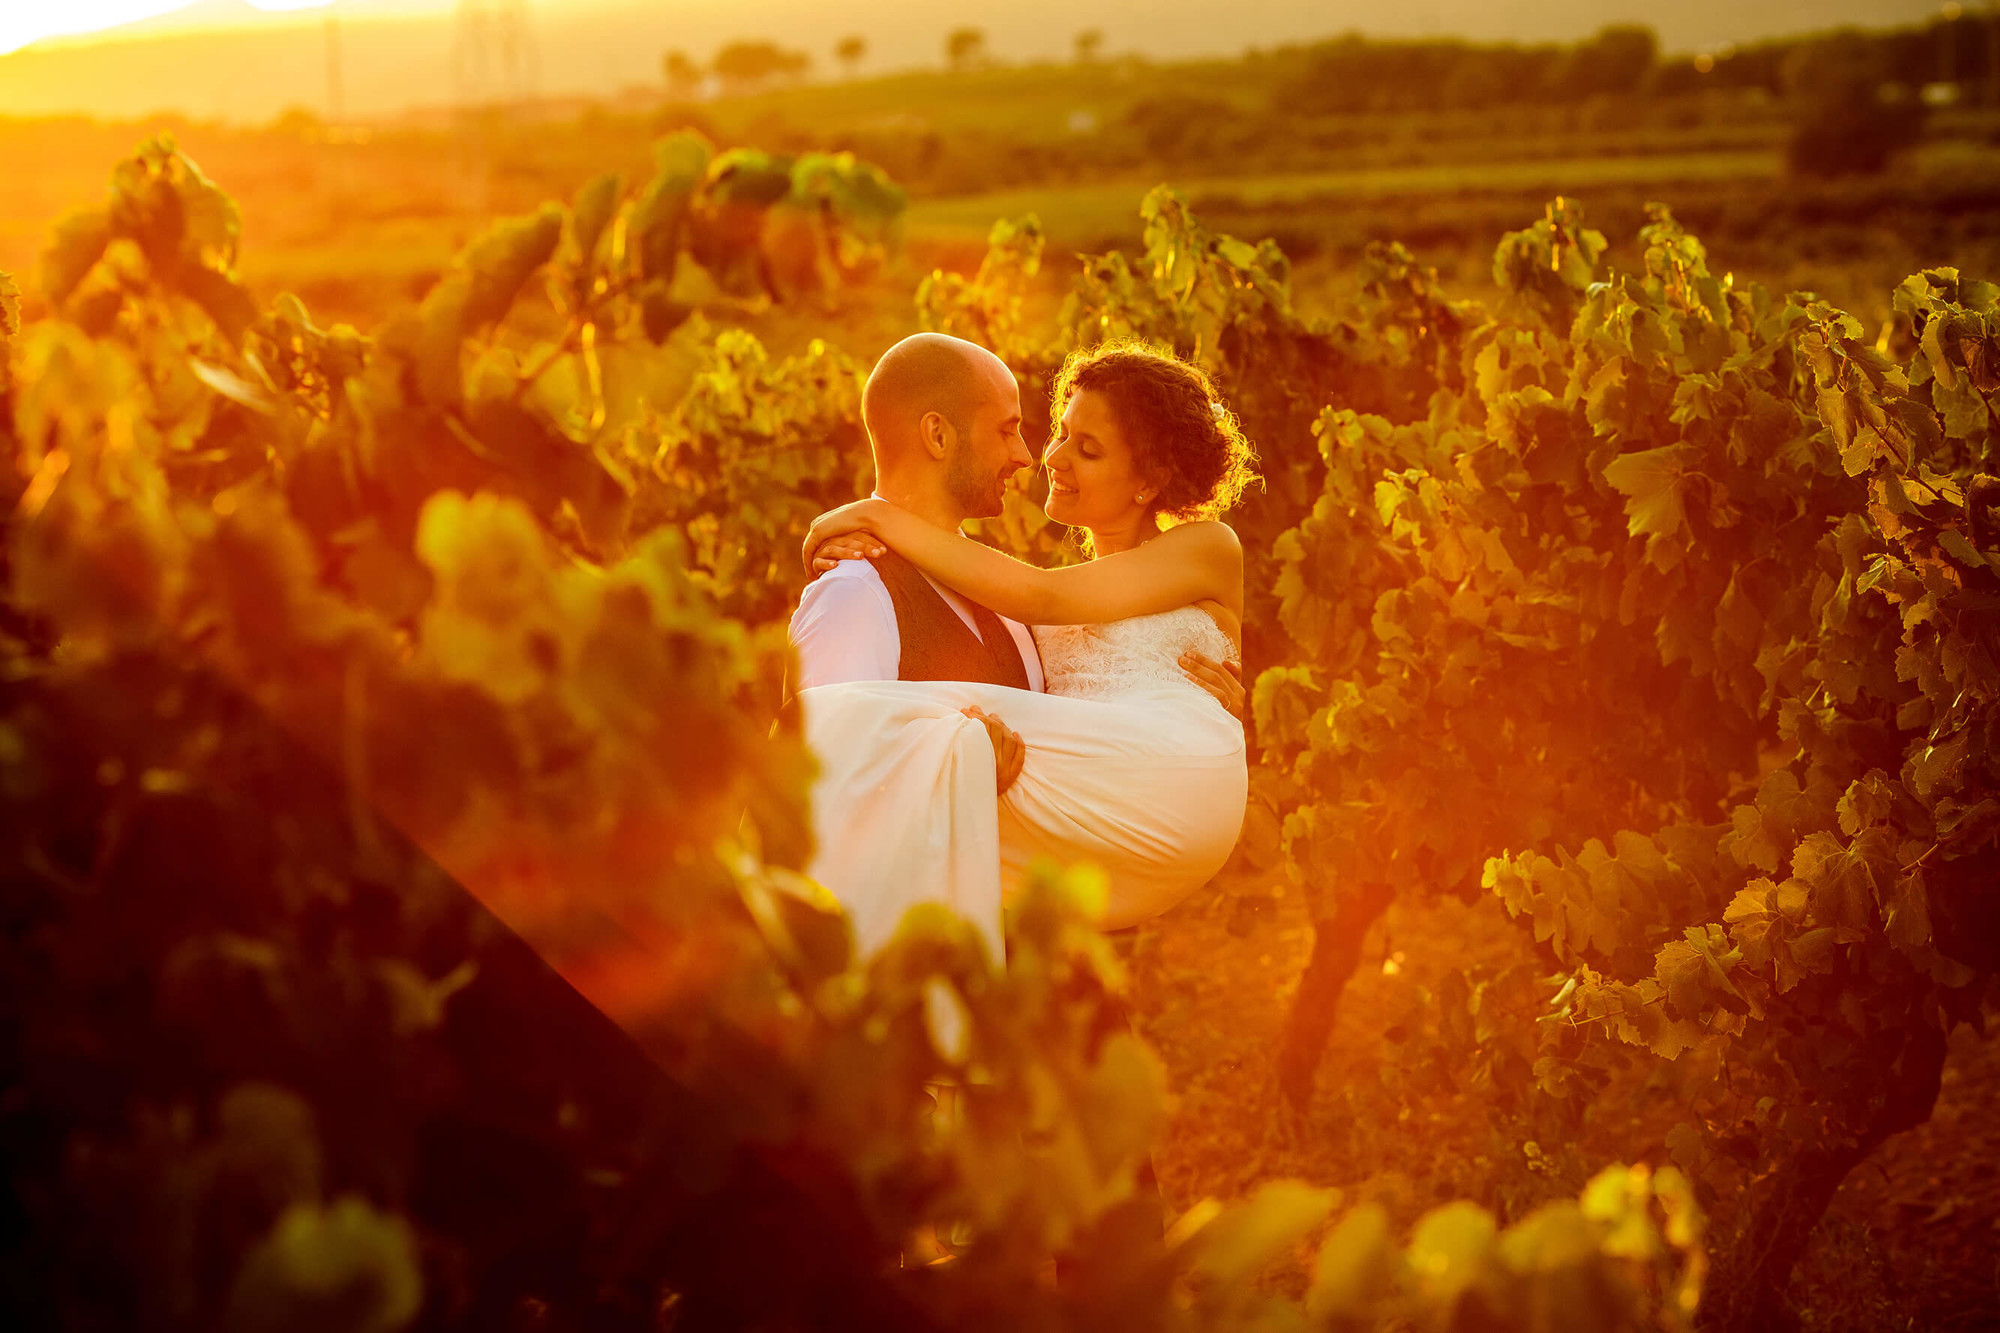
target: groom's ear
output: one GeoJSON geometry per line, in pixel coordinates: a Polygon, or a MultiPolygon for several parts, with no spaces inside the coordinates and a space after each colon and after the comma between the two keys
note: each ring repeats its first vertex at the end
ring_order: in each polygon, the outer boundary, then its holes
{"type": "Polygon", "coordinates": [[[919,437],[927,453],[935,460],[943,461],[953,444],[955,431],[942,412],[932,411],[924,414],[919,423],[919,437]]]}

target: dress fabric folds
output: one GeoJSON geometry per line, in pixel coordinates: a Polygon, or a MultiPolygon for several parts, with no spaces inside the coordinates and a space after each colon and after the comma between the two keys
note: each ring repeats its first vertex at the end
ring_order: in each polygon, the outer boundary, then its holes
{"type": "Polygon", "coordinates": [[[1002,906],[1035,858],[1097,865],[1109,880],[1103,928],[1117,929],[1165,911],[1211,877],[1226,862],[1240,831],[1248,787],[1242,724],[1181,673],[1177,659],[1189,647],[1219,658],[1234,656],[1233,646],[1204,611],[1190,608],[1099,625],[1036,628],[1048,693],[954,681],[869,681],[819,686],[799,694],[806,739],[823,764],[812,793],[816,854],[807,871],[843,903],[864,956],[887,943],[909,908],[921,902],[942,902],[975,924],[996,959],[1003,957],[1002,906]],[[993,752],[982,724],[960,713],[968,705],[985,709],[1021,735],[1027,751],[1021,777],[996,802],[993,752]]]}

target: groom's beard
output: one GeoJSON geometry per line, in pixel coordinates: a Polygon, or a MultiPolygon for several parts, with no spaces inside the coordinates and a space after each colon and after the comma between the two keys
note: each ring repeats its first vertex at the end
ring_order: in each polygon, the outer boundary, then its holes
{"type": "Polygon", "coordinates": [[[965,518],[993,517],[1002,514],[1005,477],[998,473],[982,470],[967,451],[953,455],[946,477],[946,492],[965,518]]]}

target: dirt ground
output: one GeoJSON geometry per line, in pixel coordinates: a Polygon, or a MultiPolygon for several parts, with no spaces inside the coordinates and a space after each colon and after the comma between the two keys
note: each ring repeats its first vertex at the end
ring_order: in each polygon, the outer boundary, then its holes
{"type": "MultiPolygon", "coordinates": [[[[1514,957],[1519,941],[1497,903],[1396,904],[1371,932],[1343,1004],[1313,1103],[1301,1117],[1275,1094],[1270,1070],[1283,1018],[1312,944],[1302,895],[1260,876],[1216,883],[1132,935],[1125,947],[1131,973],[1134,1025],[1161,1055],[1175,1111],[1154,1162],[1171,1212],[1208,1197],[1229,1198],[1279,1176],[1341,1187],[1347,1202],[1381,1198],[1404,1223],[1435,1203],[1467,1196],[1505,1212],[1543,1158],[1516,1141],[1480,1099],[1442,1087],[1415,1090],[1393,1077],[1384,1059],[1385,1035],[1406,1024],[1441,962],[1514,957]],[[1525,1155],[1527,1176],[1502,1154],[1525,1155]]],[[[1932,1121],[1888,1143],[1845,1181],[1795,1278],[1792,1296],[1805,1328],[1826,1333],[1881,1329],[1928,1333],[2000,1330],[2000,1033],[1961,1028],[1955,1035],[1932,1121]]],[[[1635,1105],[1624,1159],[1664,1162],[1664,1119],[1635,1105]]],[[[1574,1184],[1551,1169],[1544,1198],[1570,1194],[1574,1184]]]]}

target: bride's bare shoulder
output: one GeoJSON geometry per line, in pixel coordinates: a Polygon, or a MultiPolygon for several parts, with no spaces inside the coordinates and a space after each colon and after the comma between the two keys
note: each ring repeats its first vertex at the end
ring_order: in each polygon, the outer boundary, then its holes
{"type": "Polygon", "coordinates": [[[1232,528],[1221,520],[1197,520],[1175,525],[1162,534],[1162,540],[1171,540],[1183,549],[1195,554],[1241,560],[1241,542],[1232,528]]]}

